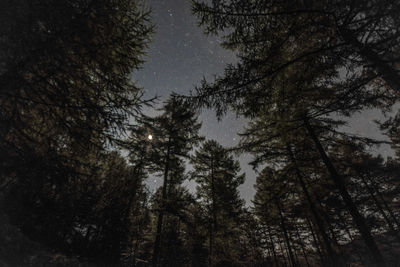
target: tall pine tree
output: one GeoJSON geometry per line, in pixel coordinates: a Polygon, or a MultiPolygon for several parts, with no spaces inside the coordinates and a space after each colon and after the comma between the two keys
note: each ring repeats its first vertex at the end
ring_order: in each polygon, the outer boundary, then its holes
{"type": "Polygon", "coordinates": [[[178,98],[172,96],[165,102],[164,106],[160,109],[161,115],[154,117],[144,117],[137,121],[138,125],[132,128],[131,138],[127,140],[128,148],[132,153],[144,155],[146,166],[150,172],[161,174],[163,178],[163,183],[161,189],[161,202],[157,217],[157,221],[153,255],[153,266],[159,266],[161,250],[161,243],[163,231],[163,222],[167,206],[169,202],[168,197],[168,192],[174,190],[173,187],[183,181],[173,173],[178,174],[177,170],[182,168],[182,160],[189,157],[189,153],[196,144],[203,139],[197,134],[202,124],[197,121],[197,115],[191,108],[189,104],[178,98]]]}
{"type": "Polygon", "coordinates": [[[224,260],[228,263],[233,261],[236,256],[235,251],[229,248],[229,240],[233,235],[238,222],[239,216],[242,211],[243,201],[239,198],[238,186],[244,183],[244,174],[239,174],[240,170],[239,162],[234,160],[227,149],[223,148],[220,144],[213,140],[210,140],[205,142],[201,148],[195,152],[195,155],[190,159],[193,166],[192,178],[197,182],[197,194],[200,201],[207,211],[209,239],[209,266],[213,266],[224,260]],[[231,258],[226,258],[221,251],[229,251],[231,258]]]}

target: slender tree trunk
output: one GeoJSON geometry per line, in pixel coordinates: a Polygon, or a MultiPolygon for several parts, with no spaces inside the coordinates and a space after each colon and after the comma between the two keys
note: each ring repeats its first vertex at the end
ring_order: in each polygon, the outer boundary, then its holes
{"type": "MultiPolygon", "coordinates": [[[[298,250],[296,246],[295,242],[292,242],[292,248],[295,258],[296,266],[299,266],[300,265],[299,256],[297,252],[298,252],[298,250]]],[[[294,240],[292,236],[290,234],[289,237],[292,240],[294,240]]]]}
{"type": "Polygon", "coordinates": [[[301,238],[298,228],[297,224],[295,227],[296,231],[296,235],[298,240],[299,241],[303,256],[305,260],[306,261],[307,267],[311,267],[310,266],[307,255],[304,244],[301,238]]]}
{"type": "Polygon", "coordinates": [[[330,234],[330,239],[335,246],[336,247],[338,247],[338,241],[335,234],[333,230],[332,223],[330,223],[332,219],[330,215],[328,213],[324,208],[322,202],[323,204],[323,202],[320,196],[317,192],[314,192],[314,195],[317,201],[317,203],[319,207],[319,209],[318,209],[322,216],[325,221],[328,222],[328,229],[327,229],[330,234]]]}
{"type": "Polygon", "coordinates": [[[281,223],[280,223],[282,231],[284,235],[285,240],[287,247],[291,266],[297,266],[292,249],[290,242],[289,236],[286,228],[285,221],[285,220],[282,213],[282,209],[279,203],[278,199],[275,199],[275,202],[277,206],[279,212],[281,223]]]}
{"type": "Polygon", "coordinates": [[[324,261],[324,257],[321,251],[319,243],[316,237],[310,221],[308,217],[306,217],[306,219],[308,226],[313,238],[314,244],[315,246],[320,259],[321,265],[323,265],[324,261]]]}
{"type": "Polygon", "coordinates": [[[387,202],[384,198],[384,197],[380,191],[378,187],[374,181],[372,179],[368,178],[368,179],[377,195],[381,200],[385,208],[388,212],[390,216],[396,225],[396,226],[399,231],[400,227],[400,224],[395,215],[393,212],[393,210],[388,206],[387,202]]]}
{"type": "Polygon", "coordinates": [[[340,211],[338,211],[337,214],[339,218],[339,220],[340,220],[347,235],[349,236],[350,242],[353,242],[354,240],[352,236],[351,232],[348,226],[348,223],[345,217],[345,216],[342,215],[340,211]]]}
{"type": "Polygon", "coordinates": [[[288,266],[287,262],[287,258],[285,254],[285,250],[283,245],[282,244],[283,242],[280,237],[278,233],[277,235],[278,239],[278,241],[282,255],[284,266],[286,267],[288,266]]]}
{"type": "Polygon", "coordinates": [[[385,200],[381,194],[380,197],[385,207],[385,208],[388,212],[390,216],[395,223],[397,227],[397,230],[400,230],[400,224],[395,215],[393,212],[394,211],[390,208],[385,200]]]}
{"type": "MultiPolygon", "coordinates": [[[[135,247],[134,245],[133,255],[137,255],[140,248],[140,244],[142,241],[142,235],[143,223],[141,219],[139,222],[138,229],[138,233],[136,238],[135,247]]],[[[146,200],[144,200],[142,205],[141,209],[144,210],[148,207],[146,205],[146,200]]],[[[134,258],[134,262],[136,263],[136,258],[134,258]]]]}
{"type": "Polygon", "coordinates": [[[373,190],[369,185],[362,174],[359,174],[360,177],[364,185],[367,189],[376,206],[388,225],[391,233],[395,236],[398,242],[400,242],[400,237],[398,233],[395,229],[391,221],[386,214],[378,200],[375,195],[373,190]]]}
{"type": "Polygon", "coordinates": [[[209,254],[208,265],[212,267],[213,261],[213,245],[214,233],[216,222],[216,218],[215,201],[215,197],[214,178],[214,165],[212,157],[211,158],[211,199],[212,203],[211,212],[212,212],[210,221],[209,232],[209,254]]]}
{"type": "Polygon", "coordinates": [[[279,267],[279,263],[277,259],[276,250],[275,252],[275,247],[272,237],[271,231],[269,225],[267,228],[268,235],[271,245],[271,249],[273,253],[274,261],[277,267],[279,267]]]}
{"type": "Polygon", "coordinates": [[[273,255],[271,250],[270,247],[267,247],[266,249],[267,257],[266,255],[267,259],[271,258],[272,260],[273,255]]]}
{"type": "Polygon", "coordinates": [[[329,237],[325,231],[325,228],[312,199],[308,191],[302,174],[297,164],[297,161],[292,151],[291,147],[287,143],[287,150],[289,154],[289,156],[295,169],[296,175],[301,186],[303,193],[304,194],[306,198],[312,214],[318,227],[318,229],[321,235],[324,242],[325,247],[327,251],[329,259],[334,266],[339,266],[338,260],[332,248],[331,243],[329,237]]]}
{"type": "Polygon", "coordinates": [[[356,206],[347,190],[343,177],[339,175],[336,169],[328,156],[325,151],[325,150],[316,135],[313,129],[309,123],[308,119],[304,119],[304,124],[317,149],[320,154],[322,160],[326,166],[329,173],[333,181],[339,190],[342,197],[355,223],[363,238],[365,243],[369,250],[371,254],[373,262],[379,266],[386,266],[383,258],[377,246],[369,228],[366,223],[365,219],[359,212],[356,206]]]}
{"type": "Polygon", "coordinates": [[[213,258],[213,229],[212,222],[210,219],[209,232],[209,251],[208,262],[208,266],[212,266],[213,258]]]}
{"type": "MultiPolygon", "coordinates": [[[[348,225],[347,222],[346,218],[340,213],[340,211],[336,214],[338,214],[340,220],[343,224],[343,227],[346,233],[349,237],[351,243],[355,242],[354,241],[354,239],[352,235],[348,225]]],[[[364,263],[363,257],[360,254],[358,250],[355,252],[358,258],[361,263],[364,263]]]]}
{"type": "Polygon", "coordinates": [[[169,167],[170,149],[170,145],[168,145],[165,163],[164,175],[164,179],[162,189],[162,193],[161,208],[159,212],[158,217],[156,233],[156,237],[154,246],[152,263],[153,267],[157,267],[160,255],[162,232],[163,219],[167,197],[167,189],[168,181],[169,167]]]}

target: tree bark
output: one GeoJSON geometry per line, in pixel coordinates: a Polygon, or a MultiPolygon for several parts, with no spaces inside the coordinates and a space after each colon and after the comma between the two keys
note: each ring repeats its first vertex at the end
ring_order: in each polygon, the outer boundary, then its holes
{"type": "Polygon", "coordinates": [[[210,221],[209,232],[209,254],[208,265],[212,267],[213,261],[213,247],[214,231],[216,223],[216,219],[215,202],[215,198],[214,179],[214,165],[212,157],[211,159],[211,199],[212,203],[211,212],[212,212],[210,221]]]}
{"type": "Polygon", "coordinates": [[[283,261],[284,266],[286,267],[288,266],[286,257],[285,252],[284,246],[281,244],[284,242],[282,242],[280,237],[278,233],[277,235],[278,239],[278,241],[282,255],[283,261]]]}
{"type": "Polygon", "coordinates": [[[271,245],[271,249],[273,253],[274,261],[277,267],[279,266],[279,264],[276,253],[275,248],[275,247],[272,237],[271,231],[269,225],[267,229],[269,238],[271,245]]]}
{"type": "Polygon", "coordinates": [[[369,228],[366,223],[365,218],[361,215],[347,190],[343,177],[339,175],[336,169],[328,156],[310,124],[307,118],[304,121],[304,125],[307,130],[317,149],[325,166],[326,166],[331,178],[335,184],[339,191],[363,239],[371,254],[374,264],[381,266],[386,266],[385,262],[377,246],[369,228]]]}
{"type": "Polygon", "coordinates": [[[292,267],[293,267],[297,266],[292,249],[290,242],[289,236],[286,228],[285,221],[283,216],[281,207],[279,203],[278,199],[275,198],[275,202],[279,212],[281,223],[280,223],[282,231],[284,235],[285,241],[287,246],[289,257],[290,262],[292,267]]]}
{"type": "Polygon", "coordinates": [[[398,230],[400,229],[400,224],[392,210],[387,203],[375,182],[372,179],[368,178],[368,179],[377,195],[381,200],[385,208],[388,212],[390,216],[395,223],[398,230]]]}
{"type": "Polygon", "coordinates": [[[306,261],[307,267],[311,267],[310,266],[307,255],[304,244],[301,238],[298,228],[297,224],[295,227],[296,231],[296,235],[298,240],[299,241],[303,256],[305,260],[306,261]]]}
{"type": "Polygon", "coordinates": [[[331,245],[330,239],[325,230],[322,220],[319,215],[305,184],[303,176],[297,164],[297,161],[289,145],[287,143],[287,150],[289,154],[289,156],[294,166],[297,178],[301,186],[303,193],[304,194],[306,198],[312,214],[317,225],[320,233],[324,242],[325,247],[327,251],[329,259],[334,266],[339,266],[339,264],[331,245]]]}
{"type": "Polygon", "coordinates": [[[308,226],[313,238],[314,244],[315,246],[320,259],[321,265],[322,266],[324,262],[324,256],[321,251],[319,243],[316,237],[310,221],[308,217],[306,217],[306,219],[308,226]]]}
{"type": "Polygon", "coordinates": [[[158,265],[160,254],[161,245],[163,220],[165,208],[167,197],[167,186],[168,182],[169,166],[170,150],[170,146],[168,143],[166,158],[165,162],[164,177],[163,185],[162,189],[162,193],[161,208],[158,215],[157,227],[156,232],[156,236],[153,253],[152,265],[153,267],[157,267],[158,265]]]}
{"type": "MultiPolygon", "coordinates": [[[[354,239],[349,228],[349,226],[345,217],[339,212],[337,213],[340,220],[343,224],[343,227],[347,235],[349,236],[350,242],[354,242],[354,239]]],[[[356,250],[355,252],[357,256],[359,261],[364,264],[364,261],[360,253],[359,254],[359,250],[356,250]]]]}
{"type": "Polygon", "coordinates": [[[395,229],[393,224],[392,223],[389,219],[378,200],[375,195],[373,190],[367,182],[362,174],[359,174],[360,177],[364,185],[367,189],[376,206],[381,214],[388,225],[391,232],[396,238],[399,243],[400,241],[400,237],[398,233],[395,229]]]}

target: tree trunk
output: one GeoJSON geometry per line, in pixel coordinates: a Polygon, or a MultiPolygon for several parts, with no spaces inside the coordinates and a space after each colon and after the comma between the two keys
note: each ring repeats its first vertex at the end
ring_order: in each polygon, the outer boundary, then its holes
{"type": "Polygon", "coordinates": [[[281,223],[280,223],[282,231],[284,235],[285,241],[287,246],[290,262],[292,267],[293,267],[297,266],[291,246],[289,236],[286,227],[285,222],[280,205],[278,199],[275,198],[275,202],[277,206],[279,212],[281,223]]]}
{"type": "Polygon", "coordinates": [[[331,178],[339,190],[342,197],[357,227],[363,238],[365,243],[369,250],[371,254],[373,262],[379,266],[386,266],[383,258],[377,246],[369,228],[366,223],[365,219],[359,212],[356,206],[347,190],[343,177],[339,175],[336,169],[328,156],[310,124],[309,123],[308,119],[304,119],[304,124],[320,155],[322,160],[330,174],[331,178]]]}
{"type": "Polygon", "coordinates": [[[398,242],[400,242],[400,237],[398,233],[395,229],[392,223],[389,219],[378,200],[375,195],[372,188],[369,185],[362,174],[359,174],[359,175],[361,179],[368,191],[376,206],[388,225],[391,233],[395,236],[398,242]]]}
{"type": "Polygon", "coordinates": [[[324,262],[324,256],[321,251],[319,243],[314,233],[314,231],[312,227],[311,223],[308,217],[306,217],[306,219],[308,226],[313,238],[314,244],[315,246],[320,259],[321,265],[322,266],[324,262]]]}
{"type": "Polygon", "coordinates": [[[269,225],[267,228],[269,239],[271,244],[271,248],[273,253],[274,261],[277,267],[279,266],[279,262],[278,262],[276,253],[275,248],[275,247],[272,237],[271,231],[269,225]]]}
{"type": "MultiPolygon", "coordinates": [[[[337,213],[340,220],[343,224],[343,227],[346,233],[349,237],[351,243],[355,242],[354,241],[354,239],[349,228],[349,226],[345,217],[339,212],[337,213]]],[[[359,254],[359,250],[356,250],[355,252],[357,256],[359,261],[362,263],[364,263],[364,261],[360,253],[359,254]]]]}
{"type": "Polygon", "coordinates": [[[211,212],[212,212],[210,221],[209,232],[209,254],[208,265],[212,267],[213,261],[213,245],[214,233],[216,222],[215,200],[214,178],[214,167],[213,160],[211,157],[211,199],[212,203],[211,212]]]}
{"type": "Polygon", "coordinates": [[[384,197],[378,188],[378,187],[374,181],[372,179],[368,178],[368,179],[377,195],[381,200],[393,221],[394,221],[398,230],[400,229],[400,224],[392,210],[388,205],[386,199],[385,201],[384,197]]]}
{"type": "Polygon", "coordinates": [[[310,266],[307,255],[304,244],[301,238],[297,225],[295,227],[296,231],[296,235],[298,240],[299,241],[303,256],[306,262],[307,266],[307,267],[311,267],[310,266]]]}
{"type": "MultiPolygon", "coordinates": [[[[295,258],[296,266],[299,266],[300,264],[299,257],[298,253],[297,255],[298,249],[297,250],[296,245],[293,241],[292,244],[292,248],[295,258]]],[[[292,241],[293,239],[293,238],[290,234],[289,237],[292,241]]]]}
{"type": "Polygon", "coordinates": [[[157,227],[156,232],[156,236],[153,253],[153,258],[152,263],[153,267],[157,267],[160,255],[162,233],[162,231],[163,220],[167,196],[167,191],[168,179],[169,169],[170,147],[168,144],[166,159],[165,161],[164,178],[162,190],[162,193],[161,208],[158,215],[157,227]]]}
{"type": "Polygon", "coordinates": [[[283,241],[281,241],[281,239],[279,235],[280,234],[278,234],[277,233],[278,241],[282,255],[283,261],[284,266],[286,267],[288,266],[286,257],[285,252],[284,246],[282,245],[283,241]]]}
{"type": "Polygon", "coordinates": [[[301,186],[303,193],[305,196],[309,205],[311,212],[318,227],[318,229],[321,235],[324,242],[325,247],[327,251],[329,259],[333,265],[334,266],[339,266],[339,264],[331,245],[331,243],[329,237],[325,231],[325,228],[321,219],[314,204],[308,191],[302,174],[297,164],[297,161],[289,145],[287,143],[287,150],[289,154],[290,158],[295,169],[296,175],[301,186]]]}

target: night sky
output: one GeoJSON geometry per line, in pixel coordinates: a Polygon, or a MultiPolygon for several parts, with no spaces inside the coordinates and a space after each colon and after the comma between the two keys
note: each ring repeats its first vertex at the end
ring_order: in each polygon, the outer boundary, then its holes
{"type": "MultiPolygon", "coordinates": [[[[205,35],[197,25],[196,19],[191,13],[191,0],[147,0],[148,4],[152,11],[152,20],[156,25],[156,31],[142,70],[134,74],[134,80],[145,89],[145,98],[159,96],[161,101],[166,99],[173,92],[188,95],[203,77],[211,81],[214,75],[222,72],[226,64],[235,62],[235,54],[220,47],[218,38],[205,35]]],[[[237,144],[238,138],[236,133],[240,131],[246,123],[244,119],[238,118],[231,112],[220,122],[216,120],[214,110],[205,110],[200,116],[203,126],[200,133],[208,139],[215,139],[225,146],[232,146],[237,144]]],[[[359,115],[350,121],[348,130],[358,134],[373,137],[382,137],[377,130],[376,126],[372,121],[381,117],[377,112],[370,111],[359,115]]],[[[248,164],[251,158],[248,154],[239,157],[242,169],[246,174],[246,182],[240,187],[241,195],[249,205],[255,191],[253,187],[256,175],[248,164]]],[[[152,189],[161,184],[161,178],[151,178],[148,183],[152,189]]],[[[379,149],[379,153],[386,156],[392,152],[386,146],[379,149]]],[[[146,114],[154,115],[154,109],[147,109],[146,114]]],[[[194,183],[186,183],[189,189],[194,190],[194,183]]]]}
{"type": "MultiPolygon", "coordinates": [[[[226,64],[235,62],[235,54],[220,47],[219,41],[216,37],[206,36],[197,25],[196,19],[191,13],[191,4],[189,0],[147,0],[151,10],[152,21],[156,24],[156,32],[153,37],[153,41],[148,52],[148,56],[142,70],[134,74],[134,78],[140,86],[144,88],[146,98],[150,98],[156,95],[160,97],[161,101],[166,99],[173,92],[188,95],[200,81],[204,77],[211,81],[213,76],[222,72],[226,64]]],[[[203,123],[201,134],[208,139],[214,139],[226,146],[232,146],[238,143],[237,133],[245,126],[245,119],[238,119],[232,112],[218,122],[215,117],[215,112],[211,110],[204,110],[199,118],[203,123]]],[[[242,167],[242,171],[246,172],[247,178],[245,183],[240,188],[242,196],[248,203],[254,193],[255,172],[248,165],[251,156],[244,155],[239,158],[242,167]]],[[[162,178],[151,178],[150,186],[161,184],[162,178]]],[[[147,109],[146,113],[153,115],[155,109],[147,109]]],[[[194,190],[194,183],[187,183],[189,189],[194,190]]]]}

